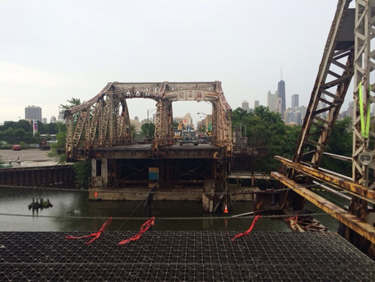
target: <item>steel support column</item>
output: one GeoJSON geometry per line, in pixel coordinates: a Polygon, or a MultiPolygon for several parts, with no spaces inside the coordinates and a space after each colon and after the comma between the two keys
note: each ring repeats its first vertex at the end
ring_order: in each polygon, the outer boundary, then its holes
{"type": "Polygon", "coordinates": [[[369,134],[365,133],[368,121],[372,124],[375,118],[367,119],[370,114],[370,107],[374,100],[373,93],[375,89],[375,85],[372,85],[370,76],[375,68],[374,62],[375,58],[375,51],[371,44],[371,42],[374,37],[374,27],[375,18],[372,14],[371,10],[375,7],[375,0],[356,0],[355,32],[355,54],[354,67],[355,71],[354,80],[354,92],[353,141],[353,169],[352,176],[354,182],[368,187],[374,190],[375,182],[368,183],[368,168],[375,169],[375,161],[373,159],[368,166],[363,165],[360,160],[361,153],[368,152],[373,158],[375,153],[375,150],[369,148],[369,140],[370,136],[375,136],[374,127],[369,126],[369,134]]]}

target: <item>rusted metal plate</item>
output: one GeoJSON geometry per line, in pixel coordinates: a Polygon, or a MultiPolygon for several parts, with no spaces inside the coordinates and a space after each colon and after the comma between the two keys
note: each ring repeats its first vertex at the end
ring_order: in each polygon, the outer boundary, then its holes
{"type": "Polygon", "coordinates": [[[55,166],[50,166],[28,167],[8,168],[4,169],[0,169],[0,185],[18,185],[22,186],[33,185],[42,185],[69,182],[73,181],[75,178],[75,176],[71,165],[59,165],[55,166]]]}
{"type": "Polygon", "coordinates": [[[375,245],[375,227],[371,226],[371,225],[361,221],[360,219],[341,208],[333,204],[324,198],[305,188],[292,180],[281,174],[277,172],[272,172],[271,175],[276,179],[303,197],[335,218],[368,240],[375,245]]]}
{"type": "Polygon", "coordinates": [[[285,158],[279,156],[275,156],[275,159],[290,167],[311,177],[315,179],[323,181],[331,185],[334,185],[346,191],[351,192],[360,197],[362,197],[374,203],[375,203],[375,191],[367,188],[363,186],[352,182],[345,179],[321,170],[306,166],[300,163],[293,162],[285,158]]]}

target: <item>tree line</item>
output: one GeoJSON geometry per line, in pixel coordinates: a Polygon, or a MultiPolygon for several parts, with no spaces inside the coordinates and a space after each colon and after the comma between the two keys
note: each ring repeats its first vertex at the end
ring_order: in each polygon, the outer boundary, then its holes
{"type": "Polygon", "coordinates": [[[65,125],[60,122],[54,123],[44,124],[38,120],[38,130],[34,137],[33,132],[33,127],[30,121],[24,120],[20,120],[16,122],[12,121],[8,121],[4,122],[4,124],[0,126],[0,141],[4,142],[8,144],[18,144],[22,143],[29,144],[39,143],[41,138],[40,138],[42,134],[49,135],[56,134],[61,131],[65,130],[65,125]]]}
{"type": "MultiPolygon", "coordinates": [[[[295,125],[291,126],[284,123],[280,114],[275,112],[271,112],[268,107],[258,106],[251,113],[239,108],[232,112],[232,123],[233,131],[237,128],[241,128],[242,136],[247,136],[247,142],[246,146],[257,148],[261,147],[266,148],[268,152],[267,156],[254,158],[253,165],[258,172],[262,172],[269,173],[278,169],[281,164],[274,159],[274,155],[284,156],[285,158],[292,159],[296,148],[298,138],[301,131],[301,126],[295,125]]],[[[65,150],[66,125],[62,123],[56,123],[44,124],[38,121],[38,133],[33,137],[33,129],[31,123],[25,120],[21,120],[17,122],[6,122],[0,126],[0,141],[4,141],[10,144],[25,142],[27,144],[38,143],[40,139],[40,134],[56,134],[57,144],[51,144],[52,150],[49,154],[52,157],[56,157],[62,164],[65,160],[64,155],[57,155],[57,149],[65,150]]],[[[352,122],[351,118],[346,118],[338,121],[337,120],[327,146],[326,152],[338,155],[347,156],[352,156],[352,122]]],[[[351,176],[351,163],[344,163],[340,161],[323,157],[320,166],[330,170],[339,172],[345,175],[351,176]]],[[[141,135],[149,138],[153,138],[155,125],[152,123],[144,123],[141,129],[141,135]]],[[[60,105],[64,108],[67,109],[80,104],[80,100],[72,98],[67,105],[60,105]]],[[[131,125],[132,134],[135,134],[135,126],[131,125]]]]}
{"type": "MultiPolygon", "coordinates": [[[[271,112],[268,107],[260,106],[255,108],[253,112],[248,112],[240,108],[238,108],[232,112],[232,123],[233,129],[238,128],[242,128],[242,136],[246,136],[248,140],[247,146],[256,148],[261,147],[266,147],[268,151],[268,155],[264,157],[254,157],[254,166],[256,171],[269,173],[278,170],[280,163],[274,159],[275,154],[292,160],[297,144],[298,138],[302,128],[297,125],[288,125],[284,123],[280,114],[275,112],[271,112]]],[[[330,153],[350,157],[352,154],[352,122],[351,118],[346,118],[342,120],[337,120],[330,137],[326,151],[330,153]]],[[[351,162],[345,163],[341,161],[333,159],[327,157],[323,157],[320,166],[327,169],[349,176],[351,175],[351,162]]]]}

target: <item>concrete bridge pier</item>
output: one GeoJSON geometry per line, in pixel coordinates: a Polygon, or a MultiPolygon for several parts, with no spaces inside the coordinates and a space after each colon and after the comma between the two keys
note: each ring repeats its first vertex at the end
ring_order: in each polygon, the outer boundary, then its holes
{"type": "Polygon", "coordinates": [[[107,158],[103,158],[101,159],[92,159],[91,162],[91,183],[92,181],[91,187],[103,188],[107,187],[108,181],[108,160],[107,158]]]}
{"type": "Polygon", "coordinates": [[[203,186],[202,202],[202,206],[204,211],[209,213],[220,212],[224,211],[225,204],[230,206],[229,202],[230,203],[231,203],[230,196],[226,190],[225,187],[220,187],[222,183],[219,183],[213,179],[209,179],[209,180],[204,181],[203,186]],[[223,190],[221,191],[218,190],[223,190]]]}
{"type": "Polygon", "coordinates": [[[210,180],[206,180],[203,185],[202,204],[203,210],[206,212],[208,212],[212,213],[214,211],[215,205],[214,198],[215,200],[215,181],[212,179],[208,179],[210,180]]]}

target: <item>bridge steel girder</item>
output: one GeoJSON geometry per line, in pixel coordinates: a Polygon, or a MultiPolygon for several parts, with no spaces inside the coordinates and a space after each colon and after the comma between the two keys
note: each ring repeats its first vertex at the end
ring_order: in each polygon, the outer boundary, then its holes
{"type": "Polygon", "coordinates": [[[172,142],[173,142],[173,135],[174,137],[173,128],[173,119],[172,106],[172,102],[168,101],[158,101],[156,108],[157,108],[156,112],[155,137],[156,141],[153,145],[157,147],[166,146],[172,142]]]}
{"type": "Polygon", "coordinates": [[[281,174],[277,172],[272,172],[271,176],[278,180],[285,185],[290,188],[295,192],[303,197],[324,211],[328,213],[332,216],[369,241],[373,244],[375,244],[375,228],[369,224],[362,221],[357,217],[349,213],[343,209],[335,205],[328,201],[324,198],[314,193],[308,189],[288,178],[281,174]]]}
{"type": "MultiPolygon", "coordinates": [[[[348,8],[350,1],[339,1],[333,22],[328,37],[316,80],[314,85],[309,104],[304,120],[301,132],[297,144],[297,148],[293,157],[293,162],[300,162],[313,167],[318,167],[320,163],[325,149],[326,149],[328,141],[347,92],[353,73],[354,39],[351,35],[347,33],[353,19],[353,13],[348,8]]],[[[292,178],[296,175],[292,174],[292,178]]]]}
{"type": "MultiPolygon", "coordinates": [[[[282,183],[301,196],[332,215],[345,225],[344,237],[363,250],[368,243],[363,238],[368,240],[373,244],[369,247],[375,254],[375,232],[372,213],[370,215],[369,203],[375,204],[375,182],[370,182],[368,175],[370,170],[375,171],[374,149],[369,149],[369,138],[375,136],[373,125],[375,121],[372,116],[370,120],[370,107],[375,101],[373,94],[375,85],[370,83],[375,67],[375,51],[370,44],[374,41],[375,33],[375,0],[357,0],[355,9],[349,9],[350,0],[339,0],[334,18],[326,44],[322,60],[297,145],[292,161],[276,156],[275,158],[282,162],[282,169],[289,166],[290,170],[284,170],[286,177],[278,173],[271,173],[282,183]],[[339,177],[337,173],[318,169],[320,164],[349,85],[354,75],[353,112],[353,149],[351,158],[352,164],[352,177],[339,177]],[[302,180],[306,184],[310,184],[315,179],[337,189],[349,192],[353,197],[347,212],[342,210],[300,185],[301,175],[308,176],[302,180]],[[371,157],[368,163],[361,161],[362,152],[371,157]],[[334,86],[336,87],[336,94],[328,90],[334,86]],[[353,234],[350,229],[354,230],[358,234],[353,234]],[[319,103],[326,104],[319,108],[319,103]],[[342,70],[341,76],[337,69],[342,70]]],[[[287,207],[293,195],[287,192],[284,196],[283,207],[287,207]]]]}
{"type": "Polygon", "coordinates": [[[375,191],[367,188],[367,187],[352,182],[343,177],[341,177],[335,174],[315,168],[310,167],[297,162],[293,162],[285,158],[279,156],[275,156],[275,159],[279,161],[285,165],[311,178],[313,178],[320,182],[324,182],[328,185],[347,192],[354,196],[365,200],[375,205],[375,191]]]}
{"type": "Polygon", "coordinates": [[[373,94],[375,89],[375,85],[370,82],[375,66],[375,49],[371,44],[375,36],[375,0],[356,0],[355,28],[354,32],[355,36],[355,53],[354,68],[355,72],[354,79],[354,85],[353,134],[353,156],[352,177],[354,182],[368,187],[371,189],[375,189],[375,182],[370,183],[368,178],[369,168],[375,170],[375,159],[374,161],[375,150],[369,148],[369,140],[370,136],[375,137],[375,131],[373,126],[374,122],[374,117],[367,121],[367,116],[372,114],[370,108],[375,101],[373,94]],[[366,152],[371,155],[372,159],[368,166],[363,165],[359,158],[362,152],[366,152]],[[368,121],[370,121],[370,129],[368,137],[363,131],[368,121]],[[360,89],[363,92],[362,97],[360,97],[360,89]],[[363,107],[363,112],[361,116],[361,107],[363,107]],[[361,82],[362,89],[359,88],[361,82]]]}
{"type": "Polygon", "coordinates": [[[94,97],[88,101],[65,111],[65,117],[67,121],[67,128],[66,151],[68,161],[87,158],[90,147],[108,147],[131,144],[130,119],[126,100],[135,98],[150,99],[156,100],[157,105],[155,132],[155,140],[153,144],[153,151],[156,156],[160,151],[160,147],[170,145],[173,141],[173,122],[172,101],[208,101],[214,104],[213,112],[215,128],[213,129],[215,133],[214,144],[222,148],[226,156],[230,156],[232,152],[231,109],[225,98],[220,82],[180,82],[172,83],[168,82],[134,83],[121,83],[117,82],[109,83],[94,97]]]}

